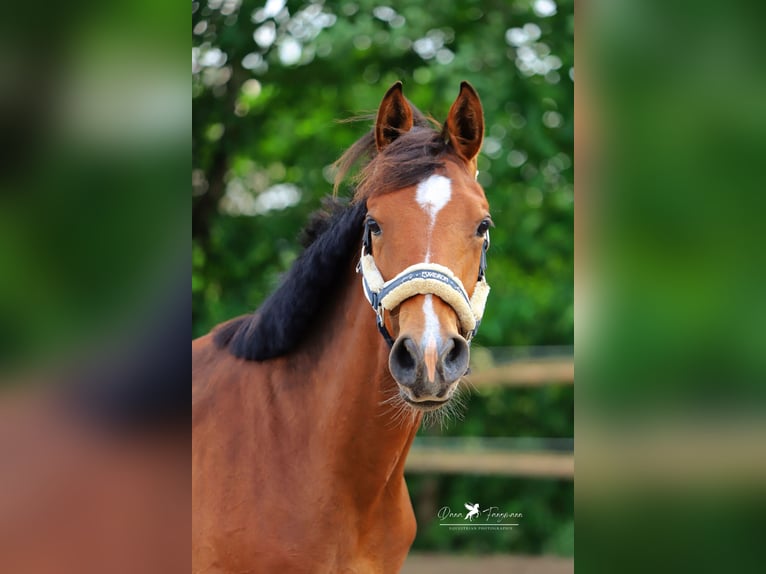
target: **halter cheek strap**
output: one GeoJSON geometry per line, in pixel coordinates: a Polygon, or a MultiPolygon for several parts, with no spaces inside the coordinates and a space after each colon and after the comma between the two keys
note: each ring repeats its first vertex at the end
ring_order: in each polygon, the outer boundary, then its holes
{"type": "Polygon", "coordinates": [[[365,295],[376,313],[378,329],[388,344],[392,346],[394,342],[385,325],[384,316],[385,310],[392,311],[404,301],[419,294],[432,294],[437,296],[454,309],[457,315],[462,333],[469,343],[478,330],[484,311],[490,288],[485,279],[486,259],[486,252],[489,246],[489,234],[484,240],[478,277],[473,293],[470,297],[459,278],[447,267],[432,263],[421,263],[410,266],[390,280],[385,282],[373,259],[367,228],[365,234],[360,261],[357,270],[362,276],[362,284],[365,295]]]}

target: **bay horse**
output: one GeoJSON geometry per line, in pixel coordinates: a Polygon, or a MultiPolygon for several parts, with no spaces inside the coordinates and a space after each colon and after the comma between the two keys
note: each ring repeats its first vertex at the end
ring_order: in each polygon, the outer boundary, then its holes
{"type": "Polygon", "coordinates": [[[405,459],[424,414],[448,406],[469,364],[469,343],[480,323],[489,289],[484,274],[491,222],[487,198],[477,181],[477,157],[483,140],[484,122],[480,99],[471,85],[464,81],[443,127],[423,115],[404,96],[399,81],[387,91],[378,109],[375,126],[337,161],[336,188],[353,165],[363,162],[351,204],[316,219],[307,232],[311,242],[286,274],[278,288],[255,313],[228,321],[193,342],[192,555],[194,573],[284,573],[398,572],[414,539],[416,524],[403,473],[405,459]]]}

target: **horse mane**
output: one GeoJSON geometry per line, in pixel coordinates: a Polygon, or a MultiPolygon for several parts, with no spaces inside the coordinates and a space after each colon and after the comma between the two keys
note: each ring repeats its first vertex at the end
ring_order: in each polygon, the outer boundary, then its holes
{"type": "Polygon", "coordinates": [[[462,163],[448,142],[443,126],[432,118],[425,115],[410,103],[413,113],[414,125],[379,152],[376,147],[373,129],[358,140],[335,162],[335,192],[354,166],[360,164],[359,172],[355,175],[356,189],[351,205],[345,206],[337,200],[325,202],[323,210],[313,215],[300,237],[305,249],[285,275],[279,287],[270,295],[256,312],[230,320],[216,329],[213,336],[215,344],[220,348],[226,347],[234,356],[248,360],[261,361],[285,355],[297,349],[312,331],[326,303],[333,300],[347,269],[360,246],[368,198],[415,185],[429,176],[448,159],[462,163]]]}
{"type": "Polygon", "coordinates": [[[335,197],[325,197],[322,201],[321,209],[315,211],[310,215],[307,223],[301,231],[298,237],[298,241],[304,249],[309,247],[324,233],[330,228],[337,218],[341,216],[344,210],[348,209],[348,204],[335,197]]]}
{"type": "Polygon", "coordinates": [[[303,239],[309,244],[285,275],[279,287],[270,295],[256,312],[231,320],[217,329],[214,334],[214,342],[220,348],[226,347],[232,355],[246,360],[261,361],[285,355],[296,349],[312,331],[328,302],[333,301],[337,294],[340,282],[345,279],[347,270],[360,245],[366,208],[366,201],[355,202],[342,208],[337,199],[335,203],[325,203],[325,209],[312,217],[311,224],[303,231],[303,239]]]}

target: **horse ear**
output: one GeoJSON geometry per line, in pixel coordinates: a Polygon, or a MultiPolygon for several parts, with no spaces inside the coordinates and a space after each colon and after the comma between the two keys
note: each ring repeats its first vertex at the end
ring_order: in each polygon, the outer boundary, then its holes
{"type": "Polygon", "coordinates": [[[473,161],[479,152],[483,141],[484,127],[483,111],[479,97],[474,88],[468,82],[462,81],[460,92],[450,109],[445,126],[445,136],[459,156],[469,163],[473,161]]]}
{"type": "Polygon", "coordinates": [[[397,81],[385,94],[378,110],[375,129],[375,139],[378,151],[382,150],[402,134],[410,130],[413,125],[413,114],[410,106],[403,94],[401,81],[397,81]]]}

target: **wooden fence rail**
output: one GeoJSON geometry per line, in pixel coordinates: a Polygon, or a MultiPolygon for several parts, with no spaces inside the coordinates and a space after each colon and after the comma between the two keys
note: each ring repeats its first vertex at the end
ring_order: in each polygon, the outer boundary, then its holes
{"type": "Polygon", "coordinates": [[[477,474],[527,477],[572,479],[574,475],[574,456],[572,452],[538,451],[521,452],[497,451],[457,450],[434,447],[425,448],[413,446],[406,461],[405,470],[412,473],[477,474]]]}
{"type": "Polygon", "coordinates": [[[519,387],[536,387],[551,384],[574,384],[574,357],[561,357],[559,358],[531,359],[521,359],[496,366],[478,370],[467,377],[469,381],[478,387],[492,385],[519,387]]]}
{"type": "MultiPolygon", "coordinates": [[[[417,439],[406,461],[405,470],[410,473],[474,474],[567,479],[572,480],[574,476],[574,453],[568,450],[518,450],[498,448],[475,448],[463,445],[460,449],[437,445],[441,439],[430,438],[428,445],[418,444],[417,439]]],[[[478,369],[467,378],[479,389],[484,386],[537,387],[553,384],[565,384],[570,385],[574,383],[574,360],[571,356],[517,359],[489,367],[478,369]]],[[[445,446],[450,439],[444,439],[445,446]]]]}

